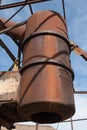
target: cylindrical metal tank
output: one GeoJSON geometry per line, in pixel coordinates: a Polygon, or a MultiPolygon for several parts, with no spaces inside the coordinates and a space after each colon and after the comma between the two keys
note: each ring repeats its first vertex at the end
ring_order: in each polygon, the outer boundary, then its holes
{"type": "Polygon", "coordinates": [[[34,14],[28,19],[26,27],[25,36],[22,46],[23,52],[23,63],[22,67],[20,71],[21,75],[21,80],[19,88],[18,110],[18,112],[22,117],[25,120],[30,120],[39,123],[53,123],[57,122],[62,121],[69,118],[74,114],[75,110],[74,104],[73,87],[73,79],[74,75],[71,67],[70,58],[70,45],[69,45],[67,29],[66,23],[62,16],[59,14],[53,11],[41,11],[34,14]]]}

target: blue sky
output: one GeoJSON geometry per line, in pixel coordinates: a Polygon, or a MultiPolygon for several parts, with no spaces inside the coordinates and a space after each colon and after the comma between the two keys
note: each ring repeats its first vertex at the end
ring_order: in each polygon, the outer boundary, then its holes
{"type": "MultiPolygon", "coordinates": [[[[65,0],[66,14],[66,18],[68,29],[69,39],[74,41],[77,44],[85,51],[87,50],[87,0],[65,0]]],[[[71,59],[72,67],[74,71],[75,74],[74,85],[75,90],[87,91],[87,62],[79,56],[72,52],[71,55],[71,59]]],[[[76,111],[76,113],[74,117],[72,117],[76,119],[81,118],[86,118],[87,116],[87,96],[85,95],[75,95],[76,111]]],[[[32,5],[33,11],[36,12],[40,10],[53,10],[58,12],[61,13],[62,16],[63,14],[61,0],[52,0],[49,2],[37,4],[32,5]]],[[[0,63],[0,71],[7,70],[9,70],[8,69],[12,63],[11,59],[9,57],[4,50],[0,47],[0,56],[1,54],[0,63]]],[[[27,5],[23,10],[12,19],[13,20],[17,22],[20,22],[25,20],[31,15],[29,9],[27,5]]],[[[13,41],[7,36],[3,34],[0,36],[0,37],[5,43],[13,53],[16,57],[17,55],[17,48],[13,41]]],[[[20,8],[21,7],[17,7],[17,8],[2,10],[0,10],[0,17],[9,18],[16,10],[20,8]]],[[[75,122],[74,125],[74,130],[87,130],[87,121],[82,121],[78,122],[75,122]]],[[[60,123],[59,126],[58,130],[70,130],[70,123],[67,123],[67,125],[64,123],[60,123]]],[[[2,0],[2,4],[5,4],[13,2],[13,0],[2,0]]],[[[54,124],[53,127],[57,128],[57,124],[54,124]]],[[[14,2],[21,1],[23,0],[14,0],[14,2]]]]}

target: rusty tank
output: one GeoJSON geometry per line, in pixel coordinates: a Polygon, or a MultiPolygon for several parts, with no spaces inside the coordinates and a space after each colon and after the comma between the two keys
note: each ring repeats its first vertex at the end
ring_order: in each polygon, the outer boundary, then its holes
{"type": "Polygon", "coordinates": [[[53,11],[49,11],[45,10],[47,11],[40,11],[35,13],[28,19],[25,32],[24,40],[21,46],[22,48],[23,54],[23,58],[22,67],[20,71],[21,76],[21,80],[19,88],[18,109],[18,114],[25,120],[33,121],[39,123],[54,123],[62,121],[67,119],[71,117],[75,112],[74,98],[73,89],[73,83],[74,75],[73,71],[71,67],[70,58],[70,51],[71,53],[68,37],[67,26],[65,21],[63,17],[59,14],[53,11]]]}

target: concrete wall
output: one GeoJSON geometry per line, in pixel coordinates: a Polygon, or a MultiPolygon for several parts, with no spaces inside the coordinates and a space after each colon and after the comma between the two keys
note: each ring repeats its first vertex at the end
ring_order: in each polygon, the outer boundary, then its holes
{"type": "Polygon", "coordinates": [[[20,74],[16,71],[11,71],[13,72],[9,71],[7,72],[0,72],[0,101],[7,100],[16,100],[16,92],[19,85],[20,79],[20,74]]]}
{"type": "MultiPolygon", "coordinates": [[[[26,125],[20,124],[16,124],[16,129],[12,129],[14,130],[56,130],[54,128],[50,126],[40,125],[39,124],[38,129],[36,129],[36,126],[34,125],[26,125]]],[[[6,130],[6,128],[2,127],[1,130],[6,130]]]]}

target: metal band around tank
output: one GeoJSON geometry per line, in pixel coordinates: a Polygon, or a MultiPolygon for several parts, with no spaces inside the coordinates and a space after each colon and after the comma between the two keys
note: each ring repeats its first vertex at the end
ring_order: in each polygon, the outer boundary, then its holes
{"type": "Polygon", "coordinates": [[[23,66],[20,70],[20,74],[21,74],[27,69],[37,65],[49,65],[47,64],[52,65],[53,65],[61,67],[65,69],[70,73],[71,73],[72,77],[72,80],[74,80],[74,74],[72,69],[64,65],[63,63],[59,62],[55,62],[55,60],[50,60],[52,59],[45,61],[43,61],[33,62],[27,65],[23,66]]]}
{"type": "Polygon", "coordinates": [[[34,32],[34,33],[30,35],[25,39],[21,45],[22,51],[23,49],[23,48],[28,41],[35,37],[41,36],[44,35],[52,35],[56,37],[60,38],[65,41],[69,48],[70,53],[71,52],[71,48],[69,40],[62,35],[54,31],[46,30],[44,31],[34,32]]]}

